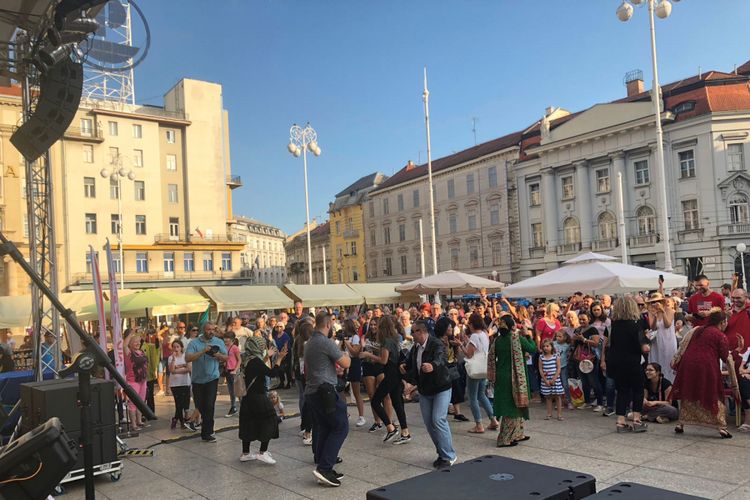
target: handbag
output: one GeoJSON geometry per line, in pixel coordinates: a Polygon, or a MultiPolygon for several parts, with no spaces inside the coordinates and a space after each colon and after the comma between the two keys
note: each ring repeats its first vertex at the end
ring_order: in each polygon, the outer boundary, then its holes
{"type": "MultiPolygon", "coordinates": [[[[244,397],[247,393],[247,387],[245,383],[244,372],[241,370],[239,370],[233,375],[234,379],[234,392],[236,397],[240,398],[244,397]]],[[[255,377],[250,381],[250,386],[253,384],[257,377],[255,377]]]]}
{"type": "Polygon", "coordinates": [[[579,345],[574,352],[574,359],[579,362],[587,360],[594,362],[596,358],[594,353],[588,345],[579,345]]]}
{"type": "Polygon", "coordinates": [[[472,357],[467,359],[465,365],[468,377],[472,379],[487,379],[487,366],[488,354],[484,352],[475,351],[472,357]]]}
{"type": "Polygon", "coordinates": [[[454,364],[450,365],[446,365],[450,380],[452,382],[460,379],[460,374],[458,370],[457,364],[454,364]]]}

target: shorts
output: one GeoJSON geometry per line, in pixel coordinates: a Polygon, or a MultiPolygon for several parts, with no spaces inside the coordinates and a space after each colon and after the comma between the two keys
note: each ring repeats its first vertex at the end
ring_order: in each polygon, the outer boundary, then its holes
{"type": "MultiPolygon", "coordinates": [[[[145,402],[146,398],[147,390],[147,381],[138,382],[127,380],[128,384],[131,386],[141,399],[145,402]]],[[[128,411],[136,411],[137,409],[134,403],[130,400],[128,400],[128,411]]]]}
{"type": "Polygon", "coordinates": [[[168,358],[164,359],[162,359],[157,366],[157,371],[160,375],[165,373],[168,377],[169,375],[169,367],[168,358]]]}
{"type": "Polygon", "coordinates": [[[362,365],[362,377],[376,377],[383,373],[383,366],[379,364],[368,362],[364,362],[362,365]]]}
{"type": "Polygon", "coordinates": [[[361,359],[357,358],[352,358],[350,368],[349,366],[347,377],[347,381],[352,382],[360,382],[362,379],[362,364],[361,359]]]}

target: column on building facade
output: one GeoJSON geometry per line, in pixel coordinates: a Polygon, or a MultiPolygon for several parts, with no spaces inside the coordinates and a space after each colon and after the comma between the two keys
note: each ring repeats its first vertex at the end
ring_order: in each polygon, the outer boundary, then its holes
{"type": "Polygon", "coordinates": [[[548,251],[556,247],[557,243],[558,219],[557,215],[558,209],[558,199],[557,192],[555,188],[555,179],[554,172],[550,167],[542,172],[542,198],[544,218],[543,223],[547,248],[548,251]]]}
{"type": "Polygon", "coordinates": [[[592,244],[592,212],[588,161],[584,161],[576,162],[575,167],[576,188],[575,189],[577,214],[579,219],[581,240],[583,248],[590,248],[592,244]]]}
{"type": "MultiPolygon", "coordinates": [[[[628,184],[625,165],[625,153],[622,151],[618,151],[609,155],[612,165],[612,172],[610,182],[610,187],[614,203],[613,204],[616,211],[615,216],[619,227],[620,221],[620,214],[626,212],[628,205],[628,184]],[[619,193],[618,174],[622,174],[623,194],[622,198],[624,206],[620,208],[619,193]]],[[[621,245],[628,242],[620,242],[621,245]]],[[[619,229],[618,231],[618,239],[619,237],[619,229]]],[[[627,231],[627,222],[626,229],[627,231]]]]}

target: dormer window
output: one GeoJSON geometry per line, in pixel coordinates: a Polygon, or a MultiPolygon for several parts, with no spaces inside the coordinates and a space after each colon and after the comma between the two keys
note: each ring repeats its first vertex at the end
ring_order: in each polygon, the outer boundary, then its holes
{"type": "Polygon", "coordinates": [[[673,109],[674,114],[678,114],[694,110],[696,102],[694,101],[686,101],[676,105],[673,109]]]}

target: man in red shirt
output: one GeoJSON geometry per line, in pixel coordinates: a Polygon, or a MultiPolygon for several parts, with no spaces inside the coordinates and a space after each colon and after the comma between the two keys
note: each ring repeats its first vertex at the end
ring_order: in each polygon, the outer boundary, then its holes
{"type": "Polygon", "coordinates": [[[715,307],[725,310],[725,302],[724,297],[720,294],[711,290],[709,279],[702,274],[696,277],[694,284],[696,291],[689,299],[688,304],[688,318],[694,327],[703,326],[707,323],[711,309],[715,307]]]}
{"type": "Polygon", "coordinates": [[[750,346],[750,309],[746,301],[747,297],[745,290],[738,288],[731,292],[732,307],[731,312],[725,332],[727,336],[730,350],[735,350],[738,346],[738,337],[742,337],[744,341],[742,352],[750,346]]]}

